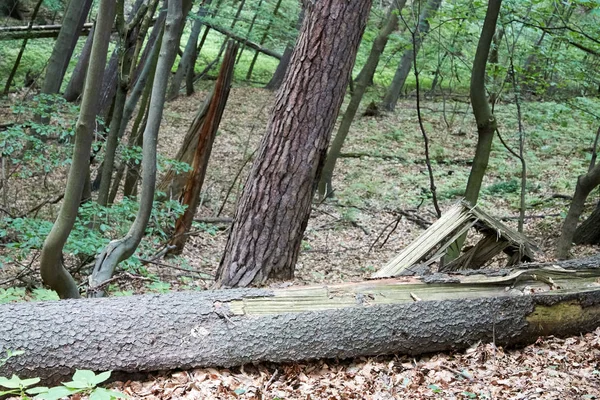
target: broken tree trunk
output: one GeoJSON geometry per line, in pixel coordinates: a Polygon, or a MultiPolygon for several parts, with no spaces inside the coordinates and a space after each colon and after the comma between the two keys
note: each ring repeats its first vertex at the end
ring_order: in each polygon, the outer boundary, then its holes
{"type": "Polygon", "coordinates": [[[246,46],[266,55],[270,56],[274,58],[281,59],[282,55],[281,54],[266,48],[259,44],[249,40],[226,29],[207,21],[203,21],[204,25],[246,46]]]}
{"type": "Polygon", "coordinates": [[[228,98],[233,77],[236,56],[239,45],[234,41],[229,41],[215,86],[214,95],[210,103],[206,116],[200,128],[191,170],[188,175],[180,203],[186,207],[186,211],[176,220],[174,233],[168,253],[175,254],[181,253],[189,236],[188,234],[193,222],[194,217],[200,202],[200,195],[214,141],[228,98]]]}
{"type": "Polygon", "coordinates": [[[134,372],[190,368],[204,366],[232,366],[261,361],[288,362],[324,358],[341,358],[398,353],[416,354],[465,348],[479,341],[494,341],[499,345],[532,343],[541,335],[572,335],[594,330],[600,323],[600,286],[597,282],[600,271],[600,255],[586,259],[562,262],[557,265],[537,264],[535,269],[523,270],[517,269],[465,275],[434,275],[424,278],[410,277],[333,285],[270,290],[264,289],[238,289],[94,299],[7,304],[0,305],[0,355],[9,350],[23,350],[24,354],[11,358],[0,370],[0,376],[40,377],[48,383],[64,380],[76,369],[89,369],[97,371],[134,372]]]}
{"type": "MultiPolygon", "coordinates": [[[[7,40],[27,39],[50,38],[57,37],[61,29],[62,25],[35,25],[31,26],[22,26],[0,27],[0,41],[7,40]]],[[[79,34],[81,36],[87,36],[92,29],[93,23],[84,23],[79,34]]]]}

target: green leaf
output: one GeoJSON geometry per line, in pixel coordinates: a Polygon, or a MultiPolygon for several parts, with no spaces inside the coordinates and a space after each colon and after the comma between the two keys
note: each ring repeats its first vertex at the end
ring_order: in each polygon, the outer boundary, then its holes
{"type": "Polygon", "coordinates": [[[13,390],[5,391],[0,391],[0,396],[3,396],[9,394],[18,394],[19,392],[19,390],[17,389],[13,390]]]}
{"type": "Polygon", "coordinates": [[[127,398],[127,395],[124,394],[120,392],[103,388],[96,388],[90,395],[89,399],[92,400],[109,400],[121,398],[127,398]]]}
{"type": "Polygon", "coordinates": [[[26,393],[33,395],[38,394],[44,393],[48,392],[49,388],[47,387],[42,386],[38,387],[34,387],[26,390],[26,393]]]}
{"type": "Polygon", "coordinates": [[[35,397],[35,399],[50,400],[59,400],[65,397],[67,397],[79,391],[73,390],[68,388],[64,386],[60,386],[51,388],[45,393],[40,394],[35,397]]]}
{"type": "Polygon", "coordinates": [[[23,380],[16,375],[12,374],[14,375],[9,379],[4,377],[0,377],[0,386],[11,389],[17,389],[30,386],[39,382],[41,378],[37,378],[25,379],[23,380]]]}
{"type": "Polygon", "coordinates": [[[95,375],[94,382],[93,380],[94,385],[98,385],[98,384],[103,382],[109,379],[112,371],[108,371],[101,373],[96,376],[95,375]]]}
{"type": "Polygon", "coordinates": [[[435,393],[441,393],[442,391],[437,385],[431,384],[432,385],[428,385],[428,389],[429,388],[435,393]]]}
{"type": "Polygon", "coordinates": [[[76,371],[73,376],[73,381],[81,382],[85,382],[89,384],[93,384],[97,378],[95,373],[93,371],[89,370],[76,370],[76,371]]]}

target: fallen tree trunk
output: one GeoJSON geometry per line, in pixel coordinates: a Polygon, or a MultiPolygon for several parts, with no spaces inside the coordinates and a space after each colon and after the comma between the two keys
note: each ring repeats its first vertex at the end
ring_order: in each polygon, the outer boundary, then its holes
{"type": "Polygon", "coordinates": [[[246,46],[264,54],[278,59],[282,58],[281,54],[264,47],[259,44],[249,40],[226,29],[219,26],[203,20],[203,24],[207,27],[227,36],[232,39],[246,46]]]}
{"type": "MultiPolygon", "coordinates": [[[[0,41],[7,40],[26,39],[49,38],[57,37],[62,25],[58,24],[53,25],[34,25],[29,28],[29,26],[0,27],[0,41]]],[[[85,23],[80,32],[80,36],[84,36],[88,35],[94,23],[85,23]]]]}
{"type": "Polygon", "coordinates": [[[594,330],[600,323],[600,255],[592,258],[551,265],[538,264],[535,269],[516,269],[500,271],[463,271],[462,275],[432,275],[425,278],[407,277],[327,286],[297,287],[282,289],[238,289],[125,297],[0,305],[0,355],[9,350],[23,350],[24,354],[11,358],[0,370],[0,376],[40,377],[48,383],[60,381],[77,369],[107,370],[133,372],[191,368],[202,366],[232,366],[261,361],[286,362],[323,358],[340,358],[397,353],[417,354],[465,348],[479,341],[493,341],[500,345],[532,343],[541,335],[571,335],[594,330]]]}

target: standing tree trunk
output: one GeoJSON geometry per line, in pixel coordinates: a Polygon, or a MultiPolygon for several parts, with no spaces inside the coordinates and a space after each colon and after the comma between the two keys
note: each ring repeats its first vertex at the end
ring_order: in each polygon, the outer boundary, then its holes
{"type": "Polygon", "coordinates": [[[557,251],[556,255],[558,259],[563,259],[567,258],[570,249],[572,245],[574,234],[575,234],[578,222],[585,205],[585,202],[590,192],[600,184],[600,163],[591,169],[587,174],[581,175],[578,178],[574,195],[568,212],[562,227],[561,235],[557,243],[557,251]]]}
{"type": "MultiPolygon", "coordinates": [[[[262,3],[263,5],[263,0],[258,0],[254,14],[252,18],[245,37],[249,39],[254,28],[255,23],[258,16],[261,11],[262,3]]],[[[246,47],[246,42],[244,42],[238,54],[237,61],[236,59],[236,64],[240,62],[239,61],[246,47]]]]}
{"type": "Polygon", "coordinates": [[[167,21],[156,72],[154,79],[147,124],[143,137],[142,166],[142,175],[143,183],[139,209],[135,219],[129,231],[125,237],[110,242],[97,258],[90,281],[88,297],[103,296],[103,291],[97,287],[111,277],[118,263],[128,258],[134,253],[142,238],[151,214],[155,189],[156,173],[156,148],[159,128],[162,117],[166,93],[168,78],[177,53],[178,45],[183,27],[183,10],[182,3],[186,0],[170,0],[168,4],[167,21]]]}
{"type": "MultiPolygon", "coordinates": [[[[28,38],[24,38],[21,47],[18,54],[12,69],[6,82],[4,90],[4,95],[7,95],[9,93],[12,82],[20,64],[23,55],[28,42],[28,38]]],[[[38,0],[35,6],[30,18],[30,22],[28,26],[28,31],[30,31],[34,23],[40,8],[44,0],[38,0]]]]}
{"type": "Polygon", "coordinates": [[[588,244],[595,245],[600,244],[600,201],[594,210],[590,215],[576,230],[573,238],[573,242],[577,244],[588,244]]]}
{"type": "Polygon", "coordinates": [[[389,111],[394,110],[401,92],[402,88],[413,65],[413,58],[419,51],[423,41],[430,28],[429,19],[433,18],[441,5],[442,0],[428,0],[419,18],[415,33],[413,36],[415,39],[410,48],[405,51],[399,64],[393,79],[382,102],[382,108],[389,111]]]}
{"type": "Polygon", "coordinates": [[[199,204],[200,196],[213,144],[228,98],[234,71],[236,56],[239,45],[235,41],[230,41],[227,48],[215,86],[214,92],[206,116],[203,120],[199,133],[191,170],[184,188],[181,204],[187,206],[184,213],[177,219],[173,237],[170,244],[174,247],[168,251],[172,254],[180,254],[183,249],[188,238],[188,233],[190,229],[199,204]]]}
{"type": "Polygon", "coordinates": [[[88,65],[89,65],[95,27],[93,26],[87,38],[77,63],[74,69],[64,94],[63,97],[67,102],[73,102],[77,100],[82,93],[84,88],[88,65]]]}
{"type": "Polygon", "coordinates": [[[244,286],[263,283],[269,278],[283,280],[292,278],[302,239],[309,218],[312,200],[324,161],[330,136],[343,100],[345,90],[371,6],[371,0],[321,0],[316,2],[304,1],[306,16],[283,84],[278,93],[265,136],[237,206],[234,221],[216,277],[217,286],[244,286]]]}
{"type": "Polygon", "coordinates": [[[173,100],[178,97],[181,86],[184,79],[187,75],[188,70],[193,70],[196,57],[195,55],[197,44],[201,29],[203,25],[203,20],[207,13],[207,8],[210,4],[211,0],[204,0],[200,5],[192,26],[191,32],[176,72],[171,81],[171,84],[167,96],[167,100],[173,100]]]}
{"type": "MultiPolygon", "coordinates": [[[[277,67],[271,79],[265,87],[268,90],[274,91],[279,89],[285,77],[290,61],[294,48],[294,43],[288,43],[281,58],[277,67]]],[[[303,9],[302,9],[299,14],[296,27],[298,31],[301,28],[305,13],[303,9]]]]}
{"type": "MultiPolygon", "coordinates": [[[[502,0],[489,0],[488,7],[477,47],[472,70],[470,89],[471,103],[477,126],[478,138],[474,157],[465,192],[465,200],[473,205],[477,203],[482,183],[488,164],[494,134],[497,128],[497,122],[490,108],[486,94],[485,85],[486,66],[495,32],[502,0]]],[[[466,233],[448,248],[444,264],[458,257],[463,244],[466,238],[466,233]]]]}
{"type": "Polygon", "coordinates": [[[78,1],[70,1],[68,8],[62,22],[61,28],[53,49],[47,68],[43,86],[41,92],[45,94],[54,94],[59,92],[67,68],[78,39],[82,27],[85,22],[93,1],[91,0],[82,0],[78,1]]]}
{"type": "Polygon", "coordinates": [[[90,65],[76,130],[72,163],[70,168],[63,201],[57,219],[44,243],[41,254],[40,270],[43,282],[58,293],[61,298],[79,298],[79,292],[76,283],[62,264],[62,251],[65,243],[75,222],[86,178],[88,174],[91,148],[95,124],[98,98],[97,94],[101,86],[111,30],[115,14],[115,0],[102,0],[99,9],[94,44],[92,50],[90,65]]]}
{"type": "Polygon", "coordinates": [[[368,59],[359,74],[348,106],[342,119],[340,126],[329,150],[320,180],[318,188],[319,197],[325,198],[333,194],[332,183],[333,172],[344,142],[348,134],[351,125],[367,88],[372,80],[378,65],[381,56],[387,44],[390,34],[398,28],[398,16],[405,4],[407,0],[400,0],[390,7],[386,20],[379,32],[372,45],[368,59]]]}
{"type": "MultiPolygon", "coordinates": [[[[273,13],[271,19],[267,25],[259,43],[261,47],[263,46],[267,38],[271,28],[273,24],[273,19],[277,17],[282,0],[278,0],[274,8],[273,13]]],[[[246,80],[250,80],[252,76],[253,70],[256,62],[259,55],[259,51],[256,51],[251,62],[248,70],[246,76],[246,80]]]]}

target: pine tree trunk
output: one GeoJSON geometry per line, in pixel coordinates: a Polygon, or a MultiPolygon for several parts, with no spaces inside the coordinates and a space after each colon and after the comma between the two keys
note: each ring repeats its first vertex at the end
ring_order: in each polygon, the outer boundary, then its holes
{"type": "Polygon", "coordinates": [[[381,56],[387,44],[390,34],[398,28],[398,16],[405,4],[407,0],[400,0],[390,8],[385,23],[380,30],[372,45],[368,59],[359,74],[359,78],[355,81],[355,87],[348,106],[343,116],[340,126],[328,152],[327,157],[319,183],[318,192],[320,198],[324,198],[333,195],[333,189],[332,182],[333,174],[337,160],[341,152],[342,147],[366,90],[372,80],[375,73],[381,56]]]}
{"type": "Polygon", "coordinates": [[[300,36],[291,59],[288,73],[276,99],[266,133],[238,204],[224,256],[217,271],[216,282],[218,286],[244,286],[263,283],[269,278],[283,280],[292,278],[301,243],[310,213],[311,203],[325,157],[331,132],[336,120],[370,9],[371,0],[322,0],[315,2],[305,1],[306,14],[300,36]]]}
{"type": "Polygon", "coordinates": [[[393,111],[396,105],[402,89],[410,71],[413,65],[414,54],[418,54],[423,41],[430,28],[429,19],[433,18],[437,12],[443,0],[428,0],[419,18],[417,29],[414,36],[415,40],[411,48],[405,51],[399,64],[392,82],[390,85],[382,102],[382,108],[389,111],[393,111]]]}
{"type": "Polygon", "coordinates": [[[75,222],[89,168],[91,148],[96,120],[98,97],[105,65],[110,35],[115,14],[115,0],[101,0],[94,42],[89,70],[76,129],[72,163],[70,167],[63,201],[56,221],[42,248],[40,266],[40,271],[44,284],[55,290],[61,298],[79,298],[79,291],[76,283],[62,264],[62,251],[65,243],[75,222]]]}

